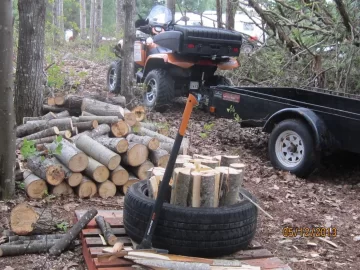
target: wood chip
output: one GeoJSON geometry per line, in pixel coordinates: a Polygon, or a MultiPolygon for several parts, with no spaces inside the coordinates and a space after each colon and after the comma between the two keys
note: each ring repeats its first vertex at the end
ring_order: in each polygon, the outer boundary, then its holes
{"type": "Polygon", "coordinates": [[[327,239],[321,237],[317,238],[321,241],[325,242],[332,246],[336,248],[338,248],[338,245],[331,241],[327,239]]]}

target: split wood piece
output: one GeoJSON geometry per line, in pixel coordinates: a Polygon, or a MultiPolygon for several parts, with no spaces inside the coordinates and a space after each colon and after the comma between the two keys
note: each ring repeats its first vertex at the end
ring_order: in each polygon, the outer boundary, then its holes
{"type": "Polygon", "coordinates": [[[243,163],[233,163],[229,165],[229,167],[237,170],[241,170],[244,174],[245,173],[245,169],[246,165],[243,163]]]}
{"type": "Polygon", "coordinates": [[[107,116],[116,116],[120,118],[120,119],[124,119],[124,110],[121,106],[114,105],[100,101],[86,98],[84,98],[82,102],[81,110],[89,112],[96,115],[107,116]]]}
{"type": "Polygon", "coordinates": [[[147,136],[140,136],[133,134],[129,134],[126,138],[129,142],[133,142],[142,144],[149,148],[149,150],[155,150],[159,148],[159,143],[158,139],[147,136]]]}
{"type": "Polygon", "coordinates": [[[65,110],[65,111],[60,112],[56,114],[56,118],[60,119],[61,118],[69,118],[70,116],[70,115],[69,111],[65,110]]]}
{"type": "Polygon", "coordinates": [[[54,106],[55,104],[55,98],[53,97],[48,97],[47,100],[47,105],[54,106]]]}
{"type": "Polygon", "coordinates": [[[113,183],[117,186],[122,186],[126,184],[126,183],[129,179],[129,173],[124,168],[119,165],[116,169],[111,172],[111,174],[110,178],[113,183]]]}
{"type": "Polygon", "coordinates": [[[97,120],[91,120],[93,121],[82,122],[78,122],[73,124],[75,128],[76,126],[78,130],[78,131],[83,132],[81,131],[87,130],[91,130],[97,128],[98,126],[99,125],[97,120]]]}
{"type": "Polygon", "coordinates": [[[75,109],[80,110],[82,104],[83,98],[83,97],[75,95],[68,95],[65,97],[60,97],[57,101],[55,97],[55,102],[57,106],[62,106],[69,109],[75,109]]]}
{"type": "Polygon", "coordinates": [[[98,193],[100,197],[105,199],[110,197],[114,197],[116,193],[116,185],[111,181],[107,180],[105,181],[97,184],[98,193]]]}
{"type": "Polygon", "coordinates": [[[163,176],[165,172],[165,168],[161,167],[154,167],[150,169],[147,172],[147,179],[151,178],[154,175],[157,180],[159,184],[161,180],[162,181],[163,176]]]}
{"type": "Polygon", "coordinates": [[[48,121],[46,120],[40,120],[36,121],[30,121],[25,124],[16,127],[16,137],[20,138],[40,131],[46,129],[48,121]]]}
{"type": "Polygon", "coordinates": [[[85,122],[97,120],[98,124],[113,124],[119,121],[119,118],[116,116],[79,116],[79,122],[85,122]]]}
{"type": "Polygon", "coordinates": [[[89,98],[104,102],[109,103],[114,105],[118,105],[124,108],[126,105],[126,98],[123,96],[118,96],[112,97],[100,94],[95,94],[91,93],[89,96],[89,98]]]}
{"type": "Polygon", "coordinates": [[[130,142],[127,151],[121,155],[122,159],[122,163],[129,166],[133,166],[134,167],[139,166],[146,161],[149,153],[148,148],[144,145],[132,142],[130,142]]]}
{"type": "Polygon", "coordinates": [[[214,169],[220,165],[219,161],[213,160],[202,159],[200,162],[200,163],[213,169],[214,169]]]}
{"type": "Polygon", "coordinates": [[[214,160],[214,158],[212,157],[198,154],[194,154],[193,157],[193,159],[201,159],[210,160],[214,160]]]}
{"type": "Polygon", "coordinates": [[[221,157],[220,166],[224,167],[228,167],[231,165],[229,164],[236,163],[240,163],[240,156],[236,155],[238,156],[222,155],[221,157]]]}
{"type": "Polygon", "coordinates": [[[105,124],[100,124],[99,126],[91,131],[91,136],[89,137],[95,138],[100,136],[109,134],[111,130],[109,125],[105,124]]]}
{"type": "Polygon", "coordinates": [[[124,194],[126,194],[131,185],[132,185],[140,180],[135,176],[133,174],[129,173],[129,180],[122,186],[122,190],[124,194]]]}
{"type": "MultiPolygon", "coordinates": [[[[61,152],[60,154],[56,153],[54,154],[56,158],[58,158],[61,162],[62,163],[73,172],[81,172],[85,170],[88,165],[88,156],[83,152],[77,148],[72,144],[66,140],[62,140],[61,142],[62,146],[61,152]]],[[[53,153],[57,147],[57,143],[53,143],[47,146],[53,153]]]]}
{"type": "Polygon", "coordinates": [[[117,238],[113,232],[113,231],[109,223],[105,220],[103,216],[96,216],[95,219],[96,223],[100,229],[105,240],[109,245],[114,246],[117,242],[117,238]]]}
{"type": "Polygon", "coordinates": [[[40,253],[44,253],[48,251],[54,244],[55,243],[50,241],[48,242],[37,242],[35,241],[28,244],[18,245],[10,245],[6,246],[2,245],[0,247],[0,257],[9,256],[13,256],[29,254],[40,253]]]}
{"type": "Polygon", "coordinates": [[[70,170],[55,157],[51,158],[51,160],[53,163],[59,165],[64,170],[65,174],[65,181],[70,187],[74,187],[78,186],[81,182],[83,177],[81,173],[77,172],[73,172],[70,170]]]}
{"type": "Polygon", "coordinates": [[[107,167],[90,157],[89,158],[89,162],[87,167],[84,172],[87,176],[99,183],[105,182],[109,177],[110,173],[107,167]]]}
{"type": "Polygon", "coordinates": [[[95,183],[87,177],[83,176],[83,178],[80,184],[76,187],[76,191],[77,195],[81,198],[92,198],[97,192],[97,187],[95,183]]]}
{"type": "Polygon", "coordinates": [[[188,202],[188,206],[195,207],[200,207],[201,205],[201,172],[198,172],[194,171],[192,172],[191,173],[191,181],[189,185],[188,202]]]}
{"type": "Polygon", "coordinates": [[[60,131],[58,135],[60,135],[64,138],[68,139],[71,138],[72,134],[73,133],[69,130],[62,130],[64,131],[60,131]]]}
{"type": "Polygon", "coordinates": [[[172,187],[170,203],[176,205],[180,206],[187,207],[188,196],[189,192],[189,188],[191,181],[191,169],[189,168],[178,168],[174,170],[173,183],[172,187]]]}
{"type": "Polygon", "coordinates": [[[77,147],[85,153],[93,158],[102,164],[108,167],[108,169],[113,170],[118,166],[119,166],[121,159],[120,155],[119,155],[112,151],[107,148],[93,139],[86,135],[84,135],[79,137],[76,141],[76,147],[77,147]]]}
{"type": "Polygon", "coordinates": [[[188,162],[187,160],[179,159],[180,158],[176,159],[174,167],[174,169],[181,167],[184,167],[184,164],[188,162]]]}
{"type": "Polygon", "coordinates": [[[42,179],[31,173],[31,171],[24,171],[23,175],[25,187],[25,190],[28,196],[33,199],[42,199],[43,197],[47,192],[48,191],[46,181],[42,179]]]}
{"type": "Polygon", "coordinates": [[[242,172],[239,171],[235,169],[228,167],[218,167],[214,168],[219,172],[220,172],[220,199],[219,206],[229,206],[237,203],[240,201],[239,192],[240,189],[242,184],[243,176],[242,172]]]}
{"type": "Polygon", "coordinates": [[[46,129],[32,134],[24,137],[20,139],[19,139],[16,141],[20,140],[22,141],[24,139],[31,140],[43,138],[52,136],[57,135],[59,135],[60,132],[58,128],[56,127],[53,127],[46,129]]]}
{"type": "Polygon", "coordinates": [[[148,194],[148,196],[153,199],[156,200],[158,193],[159,186],[159,182],[154,175],[147,180],[148,194]]]}
{"type": "Polygon", "coordinates": [[[50,248],[49,253],[52,255],[57,256],[61,254],[63,250],[65,250],[75,238],[77,238],[82,229],[85,228],[88,223],[97,215],[98,211],[96,209],[92,209],[88,211],[80,218],[80,219],[57,243],[50,248]]]}
{"type": "Polygon", "coordinates": [[[113,245],[112,252],[116,252],[114,253],[122,251],[124,247],[124,243],[120,242],[117,242],[113,245]]]}
{"type": "Polygon", "coordinates": [[[72,195],[74,192],[72,188],[65,182],[63,182],[58,185],[50,188],[50,193],[56,196],[65,196],[72,195]]]}
{"type": "Polygon", "coordinates": [[[99,136],[94,138],[95,140],[104,146],[117,153],[121,154],[126,152],[128,148],[129,144],[127,140],[124,138],[110,138],[107,136],[99,136]]]}
{"type": "Polygon", "coordinates": [[[136,114],[132,112],[125,108],[124,111],[124,121],[131,127],[135,125],[137,123],[136,114]]]}
{"type": "Polygon", "coordinates": [[[150,151],[150,153],[149,157],[151,161],[155,166],[160,167],[166,168],[170,155],[167,151],[159,148],[158,149],[154,151],[150,151]]]}
{"type": "Polygon", "coordinates": [[[58,165],[51,161],[51,159],[47,158],[43,159],[42,157],[38,156],[34,157],[28,158],[27,163],[28,168],[37,176],[45,180],[51,185],[55,186],[59,184],[63,181],[65,177],[65,173],[61,166],[58,165]]]}
{"type": "Polygon", "coordinates": [[[140,180],[144,180],[147,179],[147,174],[148,170],[149,170],[154,167],[154,164],[151,162],[147,160],[139,166],[135,167],[132,167],[131,170],[140,180]]]}
{"type": "Polygon", "coordinates": [[[81,115],[82,116],[95,116],[95,115],[85,111],[83,111],[81,115]]]}
{"type": "Polygon", "coordinates": [[[136,119],[139,123],[140,122],[144,120],[146,115],[146,111],[144,106],[138,106],[134,107],[131,111],[136,114],[136,119]]]}
{"type": "Polygon", "coordinates": [[[125,137],[129,134],[131,133],[131,128],[125,121],[121,120],[114,123],[111,126],[111,130],[112,134],[116,137],[125,137]]]}

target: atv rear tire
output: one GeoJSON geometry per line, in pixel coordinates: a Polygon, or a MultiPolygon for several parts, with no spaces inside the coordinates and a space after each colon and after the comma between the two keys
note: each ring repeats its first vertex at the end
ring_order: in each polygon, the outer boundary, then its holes
{"type": "MultiPolygon", "coordinates": [[[[232,206],[213,208],[202,208],[182,207],[164,203],[154,235],[152,242],[154,247],[170,250],[169,253],[181,255],[207,257],[212,257],[232,254],[241,249],[245,249],[254,237],[257,225],[257,208],[249,201],[245,199],[244,200],[232,206]]],[[[146,230],[155,201],[147,196],[147,188],[146,179],[132,185],[126,194],[124,204],[124,225],[126,232],[134,242],[140,243],[146,230]]],[[[253,200],[257,201],[250,193],[243,189],[240,190],[253,200]]]]}
{"type": "Polygon", "coordinates": [[[112,62],[108,70],[107,75],[107,85],[109,92],[114,93],[120,93],[121,89],[121,64],[122,64],[121,60],[116,61],[112,62]]]}
{"type": "Polygon", "coordinates": [[[144,82],[146,86],[146,91],[144,94],[144,102],[145,106],[151,109],[161,112],[165,111],[169,106],[173,100],[175,96],[175,92],[174,81],[167,71],[163,69],[155,69],[150,71],[146,77],[144,82]]]}
{"type": "Polygon", "coordinates": [[[233,84],[230,79],[227,78],[221,75],[215,75],[206,80],[205,85],[206,86],[208,87],[213,86],[223,85],[228,86],[232,86],[233,84]]]}

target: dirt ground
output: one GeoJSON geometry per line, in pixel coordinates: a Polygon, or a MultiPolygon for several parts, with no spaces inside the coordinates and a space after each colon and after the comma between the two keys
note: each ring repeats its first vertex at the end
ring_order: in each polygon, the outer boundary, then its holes
{"type": "MultiPolygon", "coordinates": [[[[187,135],[191,143],[190,152],[208,155],[229,154],[239,154],[243,163],[247,164],[243,186],[255,195],[261,207],[273,217],[273,220],[260,211],[257,233],[255,239],[276,256],[288,263],[292,269],[359,269],[360,259],[359,242],[355,241],[354,237],[360,234],[360,214],[359,209],[360,203],[358,194],[360,190],[360,157],[349,153],[338,153],[324,159],[322,166],[308,179],[299,179],[285,172],[281,172],[273,169],[267,156],[267,135],[262,133],[260,129],[245,129],[233,121],[215,118],[199,110],[194,110],[187,135]],[[332,242],[324,242],[317,238],[301,237],[292,238],[283,236],[282,229],[287,226],[308,228],[313,227],[336,227],[338,236],[328,239],[332,242]],[[203,125],[214,123],[210,130],[205,130],[203,125]]],[[[73,221],[74,209],[88,209],[93,206],[102,209],[121,209],[123,204],[123,197],[119,194],[115,197],[107,200],[99,198],[82,200],[75,197],[65,198],[54,198],[41,201],[32,201],[27,198],[23,190],[17,189],[16,199],[0,203],[0,230],[9,228],[9,217],[11,209],[20,202],[26,201],[35,206],[44,207],[51,207],[53,214],[71,226],[73,221]]],[[[54,258],[44,255],[29,255],[14,257],[0,258],[0,270],[9,270],[52,269],[57,270],[86,269],[81,253],[81,247],[76,247],[75,250],[65,252],[61,256],[54,258]]],[[[171,136],[174,136],[180,121],[183,104],[176,104],[170,112],[149,114],[149,119],[169,123],[171,136]]],[[[96,85],[105,85],[103,76],[96,85]]],[[[100,71],[106,72],[105,65],[100,71]]]]}

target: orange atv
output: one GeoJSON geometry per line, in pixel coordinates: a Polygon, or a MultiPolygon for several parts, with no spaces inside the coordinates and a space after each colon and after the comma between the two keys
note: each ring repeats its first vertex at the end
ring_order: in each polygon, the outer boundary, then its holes
{"type": "MultiPolygon", "coordinates": [[[[206,97],[206,89],[211,86],[222,85],[231,85],[231,81],[222,76],[214,75],[217,69],[224,70],[230,70],[239,67],[237,59],[242,43],[242,35],[236,31],[198,26],[186,26],[173,23],[171,11],[164,6],[156,5],[145,20],[141,18],[135,22],[136,29],[148,36],[142,37],[137,37],[134,47],[134,58],[135,66],[134,75],[137,82],[146,84],[146,91],[144,95],[144,104],[148,107],[160,111],[165,110],[175,97],[186,96],[191,91],[206,97]]],[[[122,39],[115,47],[115,53],[120,59],[109,67],[107,78],[109,91],[121,94],[121,55],[122,39]]],[[[187,20],[183,16],[182,20],[187,20]]]]}

